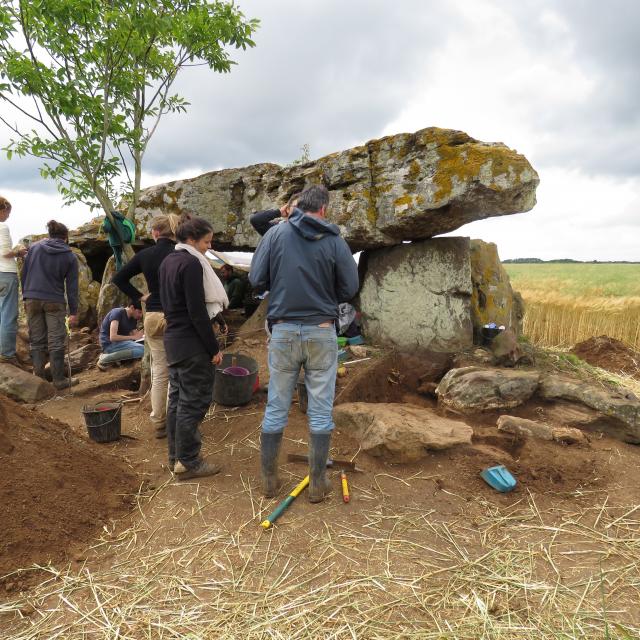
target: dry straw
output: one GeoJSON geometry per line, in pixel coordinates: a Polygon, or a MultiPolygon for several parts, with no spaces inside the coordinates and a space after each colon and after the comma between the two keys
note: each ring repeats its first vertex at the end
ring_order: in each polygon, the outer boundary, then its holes
{"type": "MultiPolygon", "coordinates": [[[[331,504],[314,509],[312,522],[304,509],[292,510],[283,524],[264,534],[257,525],[270,505],[259,498],[252,484],[243,478],[241,491],[228,495],[193,485],[166,484],[139,501],[142,514],[125,531],[107,530],[81,567],[61,569],[45,566],[43,582],[22,597],[0,605],[0,634],[13,640],[110,638],[123,640],[195,638],[292,639],[321,638],[468,639],[635,638],[640,636],[640,517],[635,504],[613,506],[607,494],[581,492],[557,497],[548,512],[540,508],[534,495],[526,494],[510,506],[498,506],[479,497],[458,500],[460,509],[447,518],[385,497],[371,484],[361,487],[354,479],[354,493],[368,492],[367,508],[349,518],[334,518],[331,504]],[[210,507],[222,504],[227,514],[221,522],[210,507]]],[[[433,481],[416,474],[401,480],[420,493],[433,481]]],[[[377,479],[391,495],[399,479],[381,474],[377,479]]]]}

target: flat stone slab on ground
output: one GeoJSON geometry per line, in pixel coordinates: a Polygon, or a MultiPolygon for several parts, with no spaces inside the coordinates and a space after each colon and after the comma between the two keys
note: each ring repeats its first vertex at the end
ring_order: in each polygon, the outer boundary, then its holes
{"type": "Polygon", "coordinates": [[[439,416],[430,410],[408,404],[388,403],[369,403],[356,402],[341,404],[334,408],[334,420],[336,427],[358,439],[363,450],[374,456],[382,456],[391,462],[404,463],[415,462],[426,456],[429,450],[440,450],[463,444],[470,444],[473,433],[473,429],[464,423],[439,416]]]}
{"type": "Polygon", "coordinates": [[[546,374],[541,377],[539,395],[546,400],[564,400],[585,405],[597,411],[607,419],[598,424],[598,428],[613,437],[632,444],[640,444],[640,401],[632,397],[626,397],[626,393],[612,391],[590,383],[560,375],[552,374],[546,374]]]}
{"type": "Polygon", "coordinates": [[[463,412],[482,411],[497,409],[506,409],[518,406],[530,399],[538,387],[540,376],[539,371],[525,371],[485,368],[472,366],[450,370],[444,377],[436,390],[439,402],[444,405],[463,412]]]}

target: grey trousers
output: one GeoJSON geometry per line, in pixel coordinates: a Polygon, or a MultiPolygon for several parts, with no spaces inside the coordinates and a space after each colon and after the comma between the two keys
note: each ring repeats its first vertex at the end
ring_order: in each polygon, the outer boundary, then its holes
{"type": "Polygon", "coordinates": [[[25,303],[29,332],[30,350],[35,351],[47,352],[65,351],[67,334],[65,322],[66,314],[66,304],[36,299],[27,299],[25,303]]]}

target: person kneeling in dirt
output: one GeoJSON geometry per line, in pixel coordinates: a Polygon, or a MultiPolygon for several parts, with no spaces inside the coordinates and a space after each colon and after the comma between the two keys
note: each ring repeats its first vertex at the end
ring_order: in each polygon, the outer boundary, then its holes
{"type": "Polygon", "coordinates": [[[101,348],[103,352],[98,361],[98,368],[103,369],[109,364],[126,360],[143,358],[144,352],[144,345],[138,342],[143,337],[144,333],[136,328],[142,316],[141,302],[133,299],[128,306],[115,308],[108,312],[102,321],[99,338],[101,348]]]}
{"type": "Polygon", "coordinates": [[[78,298],[78,261],[68,244],[68,228],[63,224],[52,220],[47,223],[49,238],[42,240],[31,245],[28,251],[22,268],[21,277],[22,290],[28,322],[30,349],[34,374],[45,379],[45,368],[48,350],[53,385],[58,389],[67,388],[77,383],[77,379],[65,377],[65,352],[67,344],[67,329],[65,321],[68,303],[70,325],[77,325],[78,298]]]}
{"type": "Polygon", "coordinates": [[[263,491],[266,497],[274,497],[278,489],[277,460],[294,390],[301,366],[305,368],[305,383],[308,397],[309,441],[309,501],[321,502],[329,489],[326,472],[331,436],[334,426],[332,415],[338,359],[335,323],[338,319],[338,303],[350,301],[356,294],[359,286],[357,267],[347,243],[341,238],[338,227],[325,221],[329,198],[327,188],[313,185],[300,194],[298,205],[288,219],[288,224],[279,225],[267,233],[256,249],[251,265],[250,282],[258,292],[269,290],[268,320],[273,333],[269,346],[269,366],[270,376],[267,405],[262,423],[261,454],[263,491]]]}

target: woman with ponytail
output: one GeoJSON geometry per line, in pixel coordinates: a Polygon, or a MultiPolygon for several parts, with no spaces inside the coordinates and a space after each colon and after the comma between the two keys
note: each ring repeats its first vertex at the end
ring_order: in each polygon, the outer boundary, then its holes
{"type": "Polygon", "coordinates": [[[139,252],[114,275],[112,282],[131,299],[145,303],[144,327],[145,339],[151,353],[151,421],[155,427],[155,437],[160,438],[166,437],[166,411],[169,374],[163,339],[165,321],[159,290],[159,268],[165,258],[174,251],[176,242],[175,234],[180,220],[179,216],[172,214],[155,216],[151,222],[151,234],[156,244],[139,252]],[[144,294],[131,284],[131,279],[140,274],[144,275],[149,293],[144,294]]]}
{"type": "Polygon", "coordinates": [[[160,268],[160,295],[166,319],[164,341],[169,369],[169,392],[167,414],[167,429],[169,466],[179,481],[213,475],[221,471],[218,465],[204,460],[201,456],[201,438],[199,426],[211,404],[212,398],[215,368],[223,360],[211,321],[229,304],[222,284],[204,254],[211,248],[212,228],[207,220],[184,214],[176,232],[178,243],[174,252],[165,259],[160,268]]]}
{"type": "Polygon", "coordinates": [[[78,285],[78,261],[68,244],[68,228],[63,224],[52,219],[47,223],[48,237],[31,245],[26,256],[21,273],[22,294],[24,299],[28,325],[31,356],[35,375],[45,378],[45,367],[48,356],[53,384],[58,389],[64,389],[78,383],[77,379],[65,376],[65,352],[67,344],[67,330],[65,321],[68,307],[69,323],[73,325],[77,324],[79,294],[78,285]]]}

